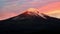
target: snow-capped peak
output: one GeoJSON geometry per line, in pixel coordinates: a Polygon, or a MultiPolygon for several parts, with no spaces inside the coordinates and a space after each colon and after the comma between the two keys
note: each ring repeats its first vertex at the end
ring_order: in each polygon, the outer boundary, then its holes
{"type": "Polygon", "coordinates": [[[34,8],[30,8],[28,9],[24,12],[23,13],[23,14],[34,15],[38,15],[39,14],[39,10],[34,8]]]}
{"type": "Polygon", "coordinates": [[[22,13],[22,17],[24,15],[36,16],[42,16],[40,17],[45,18],[40,12],[38,9],[34,8],[30,8],[28,9],[22,13]]]}

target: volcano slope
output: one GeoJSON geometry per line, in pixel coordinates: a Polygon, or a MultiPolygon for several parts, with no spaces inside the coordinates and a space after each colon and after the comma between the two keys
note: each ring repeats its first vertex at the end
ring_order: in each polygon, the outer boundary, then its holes
{"type": "Polygon", "coordinates": [[[44,18],[37,14],[32,12],[25,12],[17,16],[4,20],[0,21],[0,31],[2,32],[6,32],[4,31],[9,32],[19,32],[28,33],[32,33],[41,32],[39,33],[44,32],[60,32],[60,19],[58,19],[53,17],[47,16],[49,15],[41,14],[42,15],[46,18],[44,18]]]}

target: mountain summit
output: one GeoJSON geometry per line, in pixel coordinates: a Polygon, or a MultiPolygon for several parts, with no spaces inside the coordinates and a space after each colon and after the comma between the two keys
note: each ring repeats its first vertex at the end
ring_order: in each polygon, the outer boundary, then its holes
{"type": "Polygon", "coordinates": [[[44,14],[39,13],[39,10],[34,8],[30,8],[28,9],[14,18],[14,20],[19,19],[19,20],[24,19],[29,19],[33,18],[31,19],[36,18],[40,18],[40,17],[44,19],[46,18],[42,15],[44,14]]]}
{"type": "Polygon", "coordinates": [[[38,9],[32,8],[30,8],[28,9],[19,15],[20,16],[27,17],[31,17],[32,16],[33,17],[38,16],[36,17],[41,16],[43,18],[45,18],[40,12],[38,9]]]}
{"type": "Polygon", "coordinates": [[[34,12],[35,13],[39,13],[39,10],[35,8],[30,8],[26,11],[34,12]]]}
{"type": "Polygon", "coordinates": [[[38,9],[32,8],[30,8],[28,9],[14,18],[14,20],[18,19],[22,20],[20,19],[30,19],[39,18],[41,16],[41,18],[44,18],[40,15],[39,16],[39,12],[38,9]]]}
{"type": "Polygon", "coordinates": [[[39,15],[39,13],[38,9],[32,8],[27,9],[25,12],[22,13],[24,14],[27,15],[25,14],[32,15],[39,15]]]}

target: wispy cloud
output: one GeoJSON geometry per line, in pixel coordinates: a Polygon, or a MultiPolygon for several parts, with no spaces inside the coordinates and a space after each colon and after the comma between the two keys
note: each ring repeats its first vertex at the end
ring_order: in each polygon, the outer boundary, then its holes
{"type": "MultiPolygon", "coordinates": [[[[33,7],[31,8],[36,8],[40,7],[41,9],[41,7],[46,5],[50,3],[56,2],[60,2],[60,0],[0,0],[0,15],[1,15],[5,16],[3,14],[9,13],[9,14],[13,13],[13,14],[17,13],[15,14],[19,14],[19,12],[20,12],[27,9],[33,7]]],[[[10,16],[11,16],[11,15],[10,14],[10,16]]]]}

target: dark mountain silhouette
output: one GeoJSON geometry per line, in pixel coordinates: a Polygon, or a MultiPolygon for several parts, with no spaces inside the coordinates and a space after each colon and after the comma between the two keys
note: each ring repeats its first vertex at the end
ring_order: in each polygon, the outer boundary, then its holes
{"type": "Polygon", "coordinates": [[[39,13],[36,13],[27,11],[17,16],[4,20],[0,21],[0,31],[3,32],[7,31],[8,32],[20,32],[18,31],[25,33],[37,33],[40,32],[38,33],[45,32],[60,32],[60,19],[48,16],[49,15],[41,14],[42,15],[46,18],[44,18],[39,15],[37,14],[39,13]]]}

